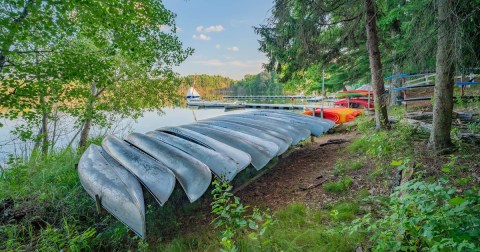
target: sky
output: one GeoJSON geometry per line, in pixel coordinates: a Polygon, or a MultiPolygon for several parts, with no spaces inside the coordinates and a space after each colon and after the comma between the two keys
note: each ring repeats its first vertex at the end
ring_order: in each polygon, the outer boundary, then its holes
{"type": "Polygon", "coordinates": [[[239,80],[247,74],[256,74],[262,71],[262,63],[268,62],[266,56],[258,50],[258,42],[259,36],[254,33],[253,27],[264,23],[270,15],[270,10],[273,4],[271,0],[163,0],[165,7],[176,14],[177,34],[184,46],[194,48],[195,53],[179,66],[173,69],[182,75],[201,74],[220,75],[239,80]]]}

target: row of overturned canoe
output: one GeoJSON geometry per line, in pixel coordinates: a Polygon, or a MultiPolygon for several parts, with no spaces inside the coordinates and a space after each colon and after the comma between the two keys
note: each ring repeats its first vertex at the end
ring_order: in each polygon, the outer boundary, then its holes
{"type": "Polygon", "coordinates": [[[145,209],[142,185],[149,191],[161,206],[165,203],[173,191],[177,179],[191,203],[202,197],[211,184],[212,173],[223,181],[232,181],[236,175],[250,164],[257,170],[262,169],[270,160],[286,151],[290,146],[298,143],[311,135],[320,136],[336,124],[329,120],[282,111],[272,111],[268,110],[221,116],[178,127],[165,127],[144,134],[132,133],[122,140],[112,135],[107,136],[102,142],[102,146],[90,145],[81,158],[78,165],[78,171],[81,183],[90,196],[100,201],[103,207],[140,236],[145,238],[145,209]]]}

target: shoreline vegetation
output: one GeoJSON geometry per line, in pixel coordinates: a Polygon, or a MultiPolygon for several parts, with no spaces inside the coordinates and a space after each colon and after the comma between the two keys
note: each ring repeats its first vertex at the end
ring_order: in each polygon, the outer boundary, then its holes
{"type": "MultiPolygon", "coordinates": [[[[12,163],[11,169],[1,172],[0,203],[1,220],[0,238],[2,250],[55,250],[66,249],[71,251],[92,250],[158,250],[171,251],[232,249],[266,251],[276,250],[351,251],[360,248],[364,250],[401,250],[407,247],[412,250],[427,248],[437,250],[475,250],[480,245],[477,239],[480,225],[478,152],[467,144],[459,143],[459,150],[451,155],[438,158],[427,153],[418,151],[428,137],[426,133],[415,129],[403,122],[396,123],[391,131],[375,131],[372,119],[365,117],[342,131],[334,133],[333,137],[340,138],[347,134],[354,134],[352,141],[339,149],[339,153],[332,167],[318,167],[318,171],[330,176],[318,189],[330,199],[328,203],[302,202],[285,203],[273,210],[263,207],[259,215],[251,215],[253,210],[244,204],[245,211],[224,213],[231,218],[248,221],[253,219],[260,227],[269,220],[263,232],[237,224],[215,229],[211,223],[214,215],[209,206],[210,198],[207,193],[199,203],[189,204],[182,191],[178,189],[164,207],[157,206],[146,192],[147,220],[150,237],[145,241],[138,238],[121,223],[108,214],[98,214],[94,202],[81,187],[75,167],[83,150],[66,149],[55,151],[46,156],[33,155],[29,161],[12,163]],[[225,233],[226,228],[234,234],[225,233]],[[184,223],[193,223],[190,227],[184,223]]],[[[316,143],[305,143],[302,147],[294,149],[294,153],[303,153],[316,143]]],[[[233,199],[224,188],[216,190],[216,198],[220,195],[233,199]]],[[[247,200],[265,206],[261,198],[247,200]]],[[[91,139],[89,143],[99,143],[102,139],[91,139]]],[[[253,176],[249,173],[244,179],[253,176]]],[[[287,158],[277,162],[286,162],[287,158]]]]}

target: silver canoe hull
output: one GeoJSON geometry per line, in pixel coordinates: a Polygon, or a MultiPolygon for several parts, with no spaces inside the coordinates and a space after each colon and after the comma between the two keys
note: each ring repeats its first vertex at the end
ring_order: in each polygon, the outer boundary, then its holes
{"type": "Polygon", "coordinates": [[[108,135],[102,142],[102,146],[106,152],[127,169],[138,178],[141,183],[145,186],[155,198],[160,205],[163,205],[168,199],[173,191],[175,184],[175,177],[172,171],[171,171],[161,163],[138,150],[124,141],[112,135],[108,135]]]}
{"type": "Polygon", "coordinates": [[[208,120],[226,122],[243,126],[260,130],[276,137],[282,139],[290,145],[293,145],[293,138],[289,135],[292,133],[284,129],[278,128],[277,127],[274,131],[269,127],[264,125],[260,125],[247,122],[243,119],[237,119],[229,117],[222,116],[220,117],[216,117],[208,120]]]}
{"type": "Polygon", "coordinates": [[[328,131],[328,126],[320,123],[315,124],[307,120],[303,120],[288,116],[280,114],[276,114],[261,112],[253,112],[250,114],[261,117],[262,116],[267,117],[271,119],[276,120],[280,122],[288,123],[296,125],[306,127],[309,131],[310,129],[311,134],[315,136],[319,136],[323,134],[324,132],[328,131]]]}
{"type": "Polygon", "coordinates": [[[152,131],[145,134],[165,143],[170,145],[199,160],[208,166],[208,167],[216,176],[225,181],[230,182],[234,178],[237,173],[237,170],[242,170],[247,166],[243,167],[233,159],[227,156],[217,152],[211,149],[195,143],[173,135],[166,133],[158,131],[152,131]]]}
{"type": "Polygon", "coordinates": [[[266,118],[259,118],[262,120],[259,120],[258,116],[253,115],[245,113],[246,114],[239,114],[223,116],[218,118],[225,118],[238,119],[238,121],[243,121],[254,124],[262,126],[266,126],[272,130],[280,132],[279,130],[281,129],[288,132],[293,139],[293,144],[296,144],[310,136],[310,132],[307,128],[303,127],[294,127],[290,125],[265,117],[266,118]]]}
{"type": "Polygon", "coordinates": [[[279,148],[278,153],[277,151],[277,156],[285,152],[289,147],[291,143],[288,142],[282,138],[279,138],[267,133],[267,132],[263,131],[253,128],[237,124],[227,122],[223,121],[213,120],[206,121],[201,121],[198,123],[203,123],[221,127],[250,135],[255,136],[264,140],[272,142],[276,144],[279,148]]]}
{"type": "Polygon", "coordinates": [[[130,133],[125,139],[125,140],[148,154],[163,164],[173,172],[184,190],[190,202],[194,202],[203,195],[210,185],[212,176],[209,168],[205,164],[184,152],[172,146],[147,135],[136,133],[130,133]]]}
{"type": "Polygon", "coordinates": [[[218,127],[211,125],[201,124],[197,124],[183,125],[182,127],[205,135],[248,153],[251,157],[251,164],[258,170],[262,169],[276,154],[278,151],[278,146],[271,142],[266,141],[253,136],[218,127]]]}
{"type": "Polygon", "coordinates": [[[329,127],[327,128],[331,128],[337,124],[331,120],[330,120],[323,118],[318,117],[310,116],[299,114],[292,112],[283,111],[271,110],[261,110],[257,112],[262,112],[273,113],[282,115],[292,117],[303,120],[307,120],[312,122],[315,123],[320,123],[325,125],[329,127]]]}
{"type": "Polygon", "coordinates": [[[247,153],[241,150],[235,148],[229,145],[194,131],[189,130],[185,128],[175,127],[167,127],[163,128],[157,129],[157,131],[165,132],[185,139],[201,145],[208,148],[225,155],[235,160],[235,162],[239,164],[239,170],[237,170],[237,174],[248,166],[251,162],[251,156],[247,153]]]}
{"type": "Polygon", "coordinates": [[[145,211],[143,194],[141,186],[134,175],[129,172],[117,162],[110,157],[99,146],[92,144],[86,150],[79,161],[78,168],[78,172],[81,184],[90,196],[95,199],[95,195],[98,195],[102,206],[109,212],[140,236],[144,238],[146,234],[145,221],[145,211]]]}

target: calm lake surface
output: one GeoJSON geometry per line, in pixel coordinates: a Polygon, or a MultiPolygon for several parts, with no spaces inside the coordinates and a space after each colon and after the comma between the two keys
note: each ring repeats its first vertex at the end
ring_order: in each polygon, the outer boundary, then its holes
{"type": "MultiPolygon", "coordinates": [[[[144,133],[161,127],[170,126],[176,126],[193,123],[197,120],[201,120],[225,114],[231,114],[244,113],[249,110],[237,110],[225,111],[223,108],[219,109],[204,109],[182,108],[165,108],[160,112],[147,112],[141,117],[136,120],[130,119],[124,119],[116,122],[113,129],[108,130],[117,136],[121,137],[131,132],[135,132],[144,133]]],[[[0,128],[0,165],[7,163],[9,155],[13,155],[17,157],[26,157],[33,146],[33,143],[25,143],[17,139],[11,134],[11,130],[21,123],[20,121],[7,121],[3,120],[4,127],[0,128]]],[[[64,125],[59,129],[60,135],[55,148],[60,148],[66,146],[70,140],[75,135],[76,131],[73,127],[75,122],[70,118],[61,119],[64,125]]],[[[106,134],[106,129],[97,128],[93,127],[91,136],[106,134]]],[[[38,132],[37,129],[33,131],[38,132]]]]}

